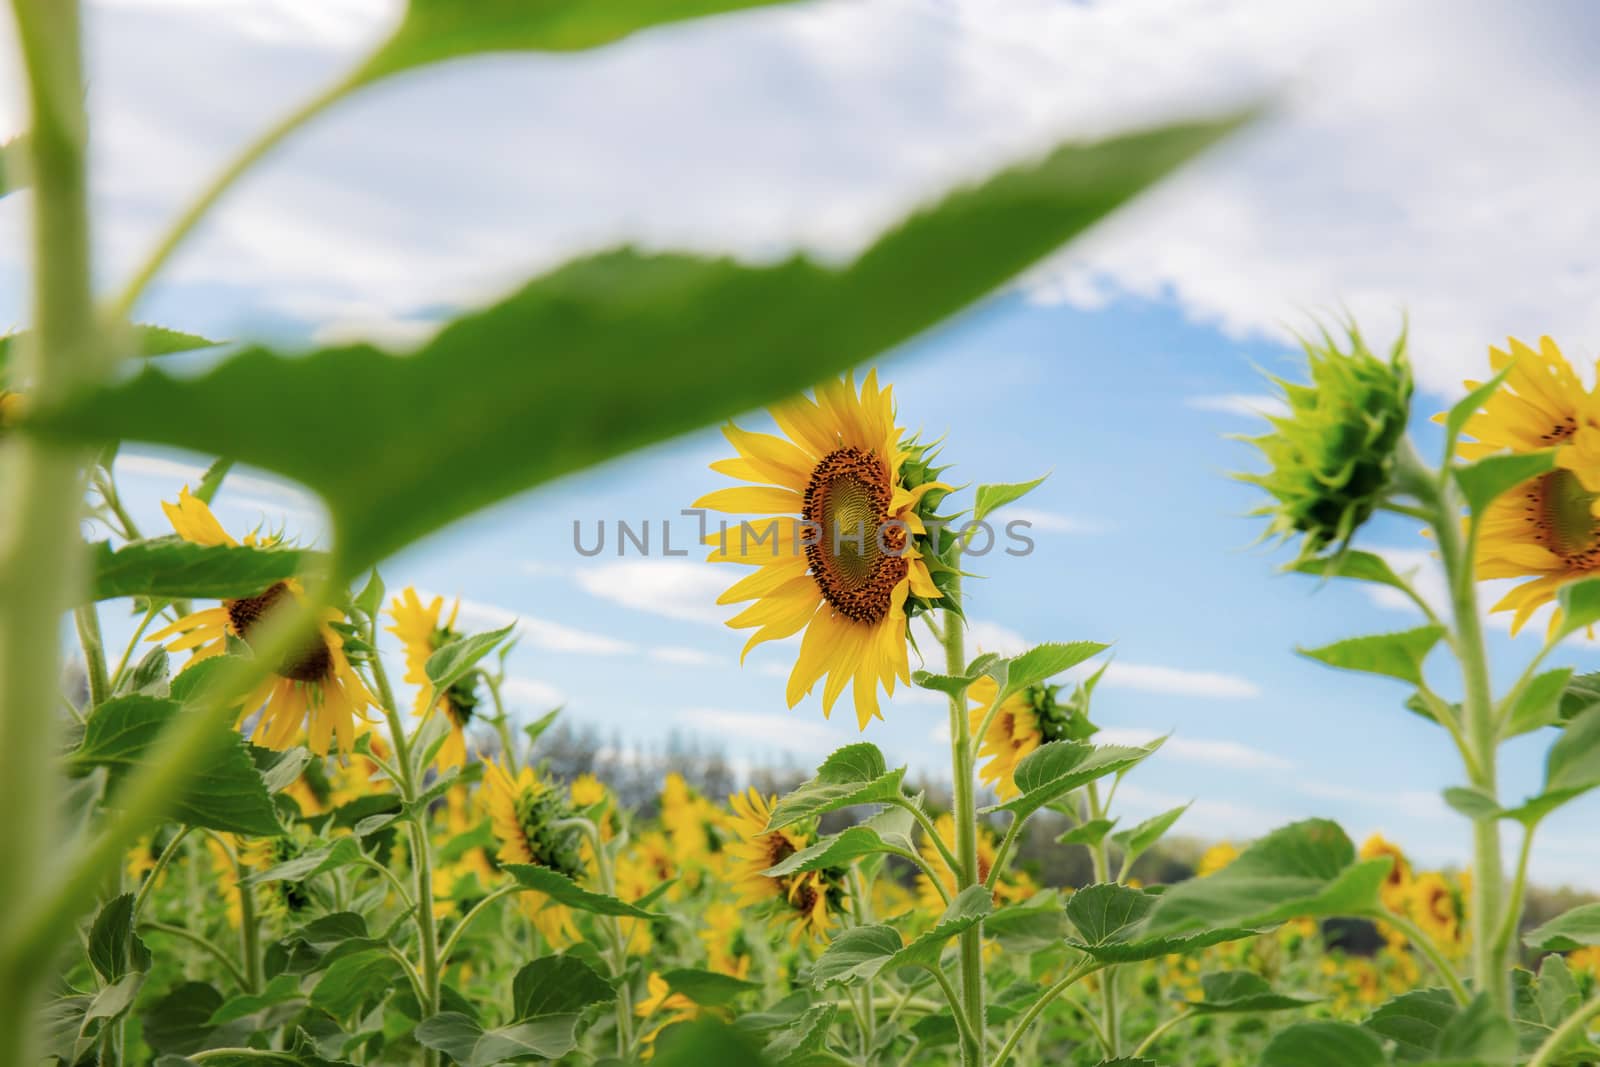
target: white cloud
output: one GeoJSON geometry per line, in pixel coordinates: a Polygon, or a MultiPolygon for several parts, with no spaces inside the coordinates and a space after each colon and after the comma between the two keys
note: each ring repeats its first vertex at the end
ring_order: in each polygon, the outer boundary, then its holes
{"type": "Polygon", "coordinates": [[[1294,782],[1294,787],[1303,794],[1316,798],[1385,809],[1387,816],[1398,818],[1451,818],[1456,816],[1438,793],[1421,790],[1387,790],[1300,779],[1294,782]]]}
{"type": "Polygon", "coordinates": [[[812,753],[825,752],[859,737],[850,715],[836,721],[820,720],[800,712],[782,713],[746,712],[714,708],[694,708],[679,712],[675,718],[682,725],[722,738],[732,738],[789,750],[812,753]]]}
{"type": "Polygon", "coordinates": [[[1203,797],[1197,798],[1145,787],[1130,780],[1118,786],[1117,809],[1124,813],[1124,826],[1133,820],[1146,818],[1182,805],[1189,804],[1182,823],[1191,832],[1209,839],[1229,838],[1246,839],[1261,835],[1281,825],[1291,817],[1280,808],[1266,808],[1203,797]]]}
{"type": "MultiPolygon", "coordinates": [[[[632,653],[636,650],[633,644],[607,635],[583,630],[552,621],[517,613],[499,605],[462,598],[459,618],[461,625],[468,629],[492,629],[502,627],[514,621],[518,621],[518,634],[525,643],[541,649],[580,654],[613,655],[632,653]]],[[[418,589],[419,594],[426,601],[436,594],[418,589]]]]}
{"type": "Polygon", "coordinates": [[[1184,403],[1192,409],[1216,412],[1246,417],[1256,417],[1286,414],[1287,406],[1281,397],[1269,395],[1245,394],[1224,394],[1220,395],[1201,395],[1188,398],[1184,403]]]}
{"type": "MultiPolygon", "coordinates": [[[[206,472],[206,466],[163,457],[133,452],[119,452],[113,464],[114,473],[119,477],[130,476],[166,479],[195,487],[206,472]]],[[[312,509],[320,507],[315,497],[291,484],[260,475],[230,471],[224,481],[221,492],[225,495],[237,489],[259,496],[278,498],[284,503],[300,509],[312,509]]]]}
{"type": "Polygon", "coordinates": [[[652,559],[625,561],[578,569],[573,576],[580,586],[590,594],[638,610],[682,620],[721,624],[730,616],[730,609],[716,605],[716,598],[741,575],[733,569],[706,563],[677,560],[652,559]]]}
{"type": "Polygon", "coordinates": [[[1006,507],[988,517],[988,521],[999,530],[1003,530],[1010,521],[1019,520],[1029,523],[1033,529],[1043,532],[1090,535],[1107,533],[1113,528],[1111,524],[1103,520],[1075,516],[1049,511],[1023,507],[1006,507]]]}
{"type": "Polygon", "coordinates": [[[526,705],[526,710],[543,711],[565,704],[567,699],[559,689],[549,683],[536,679],[515,676],[507,678],[501,687],[502,696],[508,705],[508,713],[517,705],[526,705]]]}
{"type": "Polygon", "coordinates": [[[1031,647],[1029,642],[1018,632],[1002,625],[985,620],[974,620],[968,624],[966,643],[971,653],[987,652],[1007,656],[1017,655],[1031,647]]]}
{"type": "MultiPolygon", "coordinates": [[[[1286,771],[1295,767],[1291,761],[1256,748],[1232,741],[1192,738],[1176,735],[1168,738],[1158,754],[1185,761],[1234,770],[1267,771],[1286,771]]],[[[1106,727],[1095,735],[1095,742],[1128,745],[1145,745],[1161,736],[1155,731],[1129,727],[1106,727]]]]}
{"type": "Polygon", "coordinates": [[[1252,699],[1262,694],[1259,686],[1245,678],[1227,673],[1193,670],[1113,660],[1107,667],[1101,683],[1104,687],[1134,690],[1145,692],[1222,699],[1252,699]]]}
{"type": "Polygon", "coordinates": [[[712,654],[696,649],[677,646],[652,647],[647,653],[650,659],[665,663],[688,666],[707,666],[719,664],[721,660],[712,654]]]}

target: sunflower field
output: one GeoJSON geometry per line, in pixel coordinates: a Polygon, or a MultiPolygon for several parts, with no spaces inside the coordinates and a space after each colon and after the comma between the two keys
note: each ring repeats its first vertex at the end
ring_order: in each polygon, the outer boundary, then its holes
{"type": "Polygon", "coordinates": [[[1440,414],[1443,454],[1421,455],[1406,337],[1374,351],[1352,320],[1306,336],[1304,377],[1276,382],[1283,403],[1252,438],[1259,527],[1293,547],[1302,581],[1371,583],[1415,604],[1423,625],[1301,651],[1404,693],[1461,772],[1445,799],[1474,843],[1469,868],[1427,870],[1398,845],[1319,818],[1288,823],[1252,841],[1212,842],[1177,877],[1145,881],[1187,808],[1125,819],[1117,793],[1163,743],[1105,743],[1095,701],[1113,635],[1069,634],[1010,656],[980,646],[962,608],[976,530],[1043,482],[956,478],[961,426],[912,433],[878,358],[981,299],[1240,127],[1252,112],[1063,144],[918,208],[844,264],[795,257],[762,265],[622,245],[576,259],[455,320],[411,353],[361,343],[299,351],[213,340],[134,320],[145,289],[235,183],[308,122],[372,86],[486,53],[599,50],[651,26],[762,5],[768,0],[409,0],[397,29],[365,60],[258,136],[168,227],[129,276],[104,289],[88,195],[83,33],[76,0],[12,0],[30,109],[26,134],[0,151],[0,192],[28,200],[32,308],[0,346],[0,1067],[457,1064],[1072,1067],[1550,1067],[1600,1063],[1600,902],[1531,917],[1529,867],[1543,820],[1600,784],[1600,678],[1561,664],[1562,641],[1600,624],[1600,396],[1549,339],[1492,348],[1484,378],[1440,414]],[[716,605],[752,647],[788,641],[775,710],[814,696],[862,729],[795,784],[722,790],[666,772],[641,802],[603,775],[564,773],[551,754],[561,712],[519,719],[503,692],[516,628],[475,629],[454,599],[384,583],[388,557],[474,511],[628,452],[717,423],[727,451],[704,475],[702,551],[729,576],[716,605]],[[330,544],[313,550],[291,529],[227,529],[211,504],[238,466],[274,473],[316,492],[331,518],[330,544]],[[919,784],[870,729],[902,687],[932,692],[948,709],[949,780],[919,784]],[[204,455],[206,474],[161,503],[164,529],[139,528],[112,469],[124,441],[204,455]],[[1360,538],[1380,512],[1420,527],[1448,585],[1443,609],[1360,538]],[[1481,610],[1507,613],[1513,633],[1554,604],[1539,650],[1492,679],[1481,610]],[[1519,800],[1502,789],[1501,749],[1520,738],[1546,750],[1542,788],[1519,800]],[[1047,881],[1037,861],[1039,834],[1090,872],[1070,885],[1047,881]],[[1479,605],[1480,581],[1519,581],[1499,603],[1479,605]],[[170,371],[163,357],[204,351],[201,370],[170,371]],[[127,640],[106,640],[110,613],[133,620],[127,640]]]}

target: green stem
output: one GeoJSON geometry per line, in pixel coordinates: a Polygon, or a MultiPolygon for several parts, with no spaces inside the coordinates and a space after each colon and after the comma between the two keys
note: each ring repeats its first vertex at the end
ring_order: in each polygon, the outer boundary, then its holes
{"type": "MultiPolygon", "coordinates": [[[[1463,729],[1471,759],[1468,769],[1471,785],[1493,799],[1498,796],[1497,757],[1499,733],[1476,594],[1475,557],[1478,522],[1473,519],[1464,537],[1462,527],[1463,505],[1449,478],[1428,469],[1406,439],[1398,452],[1399,477],[1404,488],[1415,495],[1428,513],[1450,588],[1456,651],[1463,677],[1463,729]]],[[[1474,821],[1474,853],[1472,898],[1468,909],[1473,946],[1473,977],[1476,988],[1487,996],[1498,1011],[1509,1020],[1511,1013],[1510,970],[1506,948],[1495,943],[1501,920],[1503,877],[1500,831],[1497,820],[1474,821]]]]}
{"type": "Polygon", "coordinates": [[[992,1062],[989,1067],[1004,1067],[1015,1048],[1023,1036],[1045,1008],[1075,983],[1101,967],[1100,963],[1091,959],[1085,959],[1049,988],[1025,1011],[992,1062]]]}
{"type": "Polygon", "coordinates": [[[1600,996],[1596,996],[1583,1004],[1576,1012],[1561,1023],[1527,1063],[1527,1067],[1547,1067],[1556,1062],[1556,1057],[1567,1043],[1586,1034],[1589,1021],[1600,1014],[1600,996]]]}
{"type": "MultiPolygon", "coordinates": [[[[53,969],[40,963],[52,954],[31,954],[20,943],[26,915],[55,894],[42,873],[56,868],[58,848],[55,757],[58,721],[52,713],[62,653],[55,621],[72,608],[83,578],[78,523],[83,503],[85,452],[12,433],[0,447],[0,812],[0,931],[0,1063],[36,1063],[37,997],[53,969]]],[[[38,409],[59,404],[106,371],[107,358],[92,300],[84,91],[78,2],[74,0],[12,0],[30,104],[25,158],[31,186],[32,323],[12,365],[13,380],[25,386],[38,409]]]]}
{"type": "Polygon", "coordinates": [[[508,772],[513,779],[517,776],[518,771],[515,747],[510,733],[500,688],[500,678],[485,672],[481,672],[491,696],[496,712],[493,722],[501,743],[502,757],[506,764],[508,772]]]}
{"type": "Polygon", "coordinates": [[[173,838],[158,857],[136,894],[130,913],[130,925],[137,925],[139,916],[152,888],[190,832],[192,828],[185,826],[176,833],[173,838]]]}
{"type": "Polygon", "coordinates": [[[932,843],[952,874],[960,869],[960,864],[955,855],[939,834],[933,821],[922,808],[902,795],[890,799],[889,803],[908,811],[919,825],[928,841],[932,843]]]}
{"type": "Polygon", "coordinates": [[[936,967],[927,967],[927,971],[931,974],[943,992],[949,1004],[950,1010],[959,1032],[963,1046],[978,1046],[982,1055],[981,1040],[973,1030],[966,1014],[961,996],[944,973],[936,967]]]}
{"type": "Polygon", "coordinates": [[[234,864],[240,903],[240,949],[245,979],[243,990],[248,993],[259,993],[264,983],[262,961],[259,945],[259,926],[257,920],[253,886],[247,881],[251,872],[235,855],[234,864]]]}
{"type": "MultiPolygon", "coordinates": [[[[872,978],[868,977],[863,980],[861,993],[862,1005],[862,1045],[861,1050],[864,1061],[868,1059],[876,1045],[876,1011],[874,1003],[872,978]]],[[[853,905],[856,921],[859,925],[870,925],[873,919],[870,894],[858,864],[851,864],[849,868],[853,905]]]]}
{"type": "MultiPolygon", "coordinates": [[[[604,923],[610,943],[613,976],[617,981],[618,998],[616,1004],[618,1058],[627,1061],[633,1051],[633,1010],[631,989],[626,979],[626,941],[621,932],[620,924],[615,916],[604,916],[604,923]]],[[[608,896],[616,896],[615,874],[610,856],[595,824],[586,818],[577,817],[559,821],[556,826],[575,825],[588,839],[595,857],[602,890],[608,896]]]]}
{"type": "Polygon", "coordinates": [[[1428,934],[1408,918],[1384,909],[1369,914],[1370,918],[1386,923],[1403,933],[1415,948],[1419,949],[1446,983],[1458,1005],[1465,1006],[1471,1001],[1471,995],[1455,972],[1454,967],[1428,934]]]}
{"type": "MultiPolygon", "coordinates": [[[[423,990],[423,1018],[430,1016],[440,1009],[440,960],[436,921],[433,910],[431,846],[424,822],[426,815],[418,811],[410,819],[412,848],[416,875],[416,916],[419,933],[421,963],[420,974],[423,990]]],[[[424,1067],[436,1067],[440,1063],[438,1050],[426,1049],[423,1057],[424,1067]]]]}
{"type": "Polygon", "coordinates": [[[108,699],[111,691],[101,630],[95,605],[87,604],[78,607],[73,612],[75,624],[84,658],[89,691],[90,709],[96,708],[108,699]]]}
{"type": "MultiPolygon", "coordinates": [[[[1119,1007],[1115,982],[1115,969],[1108,966],[1101,977],[1102,1003],[1102,1014],[1101,1025],[1109,1056],[1114,1059],[1120,1054],[1119,1007]]],[[[1109,851],[1105,835],[1101,835],[1092,848],[1091,852],[1095,881],[1102,883],[1111,882],[1109,851]]],[[[1086,790],[1091,812],[1091,819],[1105,818],[1105,809],[1101,806],[1097,784],[1090,782],[1086,790]]]]}
{"type": "Polygon", "coordinates": [[[1530,860],[1537,822],[1524,825],[1518,857],[1509,897],[1495,940],[1496,949],[1509,959],[1517,932],[1520,926],[1530,860]]]}
{"type": "Polygon", "coordinates": [[[995,858],[985,882],[986,886],[992,889],[997,885],[1001,874],[1008,862],[1025,819],[1013,814],[1012,820],[997,850],[995,858]]]}
{"type": "Polygon", "coordinates": [[[440,959],[447,965],[452,953],[464,932],[472,923],[488,906],[502,898],[519,891],[522,887],[514,882],[499,887],[474,905],[461,919],[444,942],[440,950],[440,959]]]}
{"type": "Polygon", "coordinates": [[[119,659],[118,664],[112,675],[111,683],[114,690],[121,680],[127,670],[134,651],[148,629],[159,613],[159,609],[153,606],[145,613],[143,618],[131,636],[119,659]]]}
{"type": "Polygon", "coordinates": [[[118,321],[128,318],[139,297],[174,251],[239,178],[296,130],[329,108],[358,86],[357,73],[366,64],[361,64],[283,117],[263,132],[225,167],[188,205],[133,274],[127,284],[111,304],[110,313],[118,321]]]}
{"type": "MultiPolygon", "coordinates": [[[[951,695],[950,712],[956,856],[960,866],[953,868],[959,890],[980,884],[977,844],[978,833],[970,724],[964,690],[951,695]]],[[[963,1060],[970,1067],[980,1067],[984,1054],[985,1013],[981,923],[960,933],[960,948],[963,1011],[967,1014],[968,1032],[963,1039],[963,1060]]],[[[964,624],[953,612],[945,612],[943,641],[947,672],[956,677],[965,671],[964,624]]],[[[958,603],[960,598],[960,575],[954,572],[945,595],[958,603]]]]}
{"type": "Polygon", "coordinates": [[[1154,1028],[1136,1048],[1131,1058],[1138,1059],[1169,1031],[1181,1023],[1193,1017],[1196,1013],[1189,1011],[1182,1011],[1154,1028]]]}
{"type": "Polygon", "coordinates": [[[224,966],[242,989],[248,987],[248,980],[244,972],[228,955],[222,948],[202,935],[193,932],[182,927],[146,919],[140,926],[140,930],[153,930],[186,940],[205,950],[224,966]]]}

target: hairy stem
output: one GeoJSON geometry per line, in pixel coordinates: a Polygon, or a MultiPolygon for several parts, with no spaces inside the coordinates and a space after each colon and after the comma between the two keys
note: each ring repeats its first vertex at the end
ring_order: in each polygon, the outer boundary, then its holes
{"type": "MultiPolygon", "coordinates": [[[[970,724],[964,690],[950,696],[950,715],[954,808],[953,816],[958,866],[954,870],[960,890],[980,883],[977,847],[977,824],[970,724]]],[[[985,1021],[981,923],[962,932],[960,936],[962,1003],[968,1022],[968,1032],[963,1035],[963,1062],[971,1067],[980,1066],[985,1051],[983,1038],[985,1021]]],[[[964,624],[953,612],[945,612],[943,639],[947,672],[954,677],[965,671],[964,624]]],[[[958,574],[953,576],[947,595],[959,602],[960,580],[958,574]]]]}

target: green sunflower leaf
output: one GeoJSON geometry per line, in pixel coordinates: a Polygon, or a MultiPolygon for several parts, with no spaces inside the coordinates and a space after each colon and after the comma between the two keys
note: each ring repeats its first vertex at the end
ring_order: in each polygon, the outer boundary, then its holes
{"type": "Polygon", "coordinates": [[[609,981],[581,959],[571,955],[555,955],[535,959],[521,968],[514,977],[512,1001],[515,1018],[521,1020],[535,1017],[580,1012],[593,1005],[614,1002],[617,994],[609,981]]]}
{"type": "Polygon", "coordinates": [[[1482,407],[1487,400],[1498,390],[1514,367],[1514,359],[1489,379],[1481,383],[1450,408],[1445,418],[1447,459],[1454,452],[1456,441],[1465,425],[1482,407]]]}
{"type": "MultiPolygon", "coordinates": [[[[126,355],[139,358],[151,358],[214,347],[223,343],[200,336],[153,325],[138,324],[115,339],[127,346],[126,355]]],[[[29,335],[29,331],[24,330],[0,336],[0,371],[5,367],[14,347],[29,335]]]]}
{"type": "Polygon", "coordinates": [[[341,837],[327,847],[316,849],[248,876],[245,881],[252,885],[281,881],[300,882],[348,866],[360,860],[363,854],[355,838],[341,837]]]}
{"type": "Polygon", "coordinates": [[[1562,638],[1600,622],[1600,578],[1591,578],[1563,585],[1557,594],[1561,613],[1558,635],[1562,638]]]}
{"type": "Polygon", "coordinates": [[[1252,972],[1240,971],[1229,971],[1204,974],[1200,978],[1202,997],[1199,1001],[1190,1002],[1189,1010],[1205,1013],[1267,1012],[1298,1009],[1318,1002],[1320,997],[1276,993],[1266,979],[1252,972]]]}
{"type": "MultiPolygon", "coordinates": [[[[0,144],[0,199],[25,186],[25,163],[23,156],[26,150],[26,137],[19,136],[0,144]]],[[[3,365],[4,357],[0,353],[0,365],[3,365]]]]}
{"type": "Polygon", "coordinates": [[[415,1040],[426,1047],[444,1052],[460,1067],[486,1067],[512,1061],[532,1060],[549,1061],[563,1058],[576,1047],[576,1030],[580,1015],[571,1013],[543,1016],[487,1030],[469,1016],[459,1012],[443,1012],[420,1021],[415,1030],[415,1040]]]}
{"type": "Polygon", "coordinates": [[[443,645],[430,655],[426,663],[426,674],[437,692],[448,691],[480,662],[513,633],[518,623],[513,622],[495,631],[468,635],[443,645]]]}
{"type": "Polygon", "coordinates": [[[1375,1009],[1362,1025],[1379,1036],[1394,1042],[1397,1061],[1406,1062],[1430,1059],[1446,1027],[1460,1010],[1449,990],[1440,987],[1409,991],[1391,999],[1375,1009]]]}
{"type": "MultiPolygon", "coordinates": [[[[283,833],[269,792],[247,751],[242,736],[220,722],[215,727],[210,744],[210,757],[197,765],[182,796],[173,803],[173,816],[194,827],[263,836],[275,836],[283,833]]],[[[92,711],[79,746],[69,758],[72,771],[81,775],[96,767],[107,767],[113,782],[112,803],[115,804],[115,784],[147,756],[174,717],[186,713],[177,700],[135,695],[110,699],[92,711]]]]}
{"type": "Polygon", "coordinates": [[[1518,1057],[1518,1038],[1512,1024],[1490,1000],[1486,994],[1479,994],[1469,1004],[1454,1015],[1439,1034],[1433,1053],[1433,1062],[1441,1064],[1514,1064],[1518,1057]]]}
{"type": "Polygon", "coordinates": [[[1115,818],[1100,818],[1087,821],[1059,835],[1056,840],[1062,844],[1077,844],[1092,848],[1098,845],[1115,826],[1119,820],[1115,818]]]}
{"type": "Polygon", "coordinates": [[[1574,671],[1570,668],[1561,668],[1544,672],[1533,678],[1517,695],[1517,699],[1505,713],[1502,736],[1508,738],[1532,732],[1557,723],[1561,718],[1561,704],[1563,697],[1570,689],[1574,671]]]}
{"type": "Polygon", "coordinates": [[[1486,508],[1502,494],[1531,479],[1555,469],[1555,450],[1546,450],[1541,452],[1514,453],[1491,455],[1469,465],[1454,467],[1452,472],[1467,501],[1475,520],[1481,517],[1486,508]]]}
{"type": "Polygon", "coordinates": [[[1111,840],[1123,854],[1123,871],[1129,870],[1141,855],[1160,840],[1187,811],[1191,804],[1184,804],[1152,817],[1127,830],[1113,834],[1111,840]]]}
{"type": "Polygon", "coordinates": [[[907,768],[889,769],[880,750],[871,743],[862,742],[843,747],[830,755],[818,769],[815,776],[779,800],[772,812],[765,830],[773,831],[814,816],[860,804],[891,802],[901,796],[901,783],[907,768]]]}
{"type": "Polygon", "coordinates": [[[1388,1060],[1380,1041],[1370,1032],[1352,1024],[1328,1021],[1298,1023],[1277,1033],[1269,1043],[1257,1063],[1257,1067],[1387,1067],[1388,1060]]]}
{"type": "Polygon", "coordinates": [[[1027,955],[1060,945],[1068,930],[1068,922],[1062,900],[1057,891],[1040,891],[1024,902],[1007,906],[994,912],[984,920],[984,936],[997,938],[1003,952],[1027,955]]]}
{"type": "Polygon", "coordinates": [[[350,79],[357,86],[437,63],[478,55],[514,52],[567,52],[591,49],[607,45],[654,26],[786,2],[793,0],[616,0],[600,5],[573,0],[548,0],[533,5],[522,0],[476,0],[468,6],[452,0],[408,0],[404,19],[392,35],[350,79]]]}
{"type": "Polygon", "coordinates": [[[1061,643],[1054,642],[1038,645],[1008,661],[1005,683],[1001,690],[1000,699],[1047,681],[1051,678],[1105,651],[1110,645],[1092,641],[1076,641],[1061,643]]]}
{"type": "Polygon", "coordinates": [[[813,1057],[825,1051],[828,1033],[839,1010],[837,1003],[825,1003],[812,1006],[790,1025],[769,1039],[764,1051],[778,1067],[799,1067],[817,1062],[813,1057]]]}
{"type": "Polygon", "coordinates": [[[858,858],[869,855],[894,851],[913,851],[910,839],[886,841],[876,829],[863,825],[857,825],[821,839],[812,845],[791,855],[762,873],[768,877],[780,877],[829,867],[841,868],[858,858]]]}
{"type": "MultiPolygon", "coordinates": [[[[153,366],[55,410],[35,409],[22,427],[61,441],[141,440],[220,455],[282,474],[318,492],[332,512],[339,577],[347,577],[461,516],[565,474],[792,394],[825,376],[884,353],[975,302],[1234,129],[1230,121],[1176,126],[1056,150],[1038,161],[1008,170],[913,216],[843,267],[823,267],[801,256],[764,267],[683,254],[647,254],[625,248],[582,258],[545,275],[489,309],[463,316],[408,356],[362,344],[287,355],[266,347],[245,348],[200,375],[175,376],[153,366]],[[316,433],[289,433],[264,411],[287,412],[316,433]],[[427,412],[427,432],[394,414],[405,411],[427,412]]],[[[429,12],[465,10],[433,0],[429,12]]]]}
{"type": "Polygon", "coordinates": [[[1436,624],[1401,632],[1357,637],[1314,649],[1296,648],[1300,654],[1340,669],[1371,673],[1397,678],[1418,686],[1424,685],[1422,670],[1423,662],[1444,634],[1444,629],[1436,624]]]}
{"type": "Polygon", "coordinates": [[[692,968],[677,968],[663,973],[662,977],[672,992],[681,994],[698,1004],[709,1007],[720,1007],[729,1003],[739,996],[760,989],[757,984],[717,972],[692,968]]]}
{"type": "Polygon", "coordinates": [[[1525,934],[1523,940],[1528,947],[1541,952],[1567,952],[1586,947],[1600,945],[1600,903],[1589,903],[1569,910],[1525,934]]]}
{"type": "Polygon", "coordinates": [[[581,888],[563,874],[548,868],[526,864],[508,864],[503,868],[525,889],[541,892],[558,903],[595,914],[647,919],[659,918],[656,914],[610,896],[594,893],[581,888]]]}
{"type": "Polygon", "coordinates": [[[1388,586],[1409,594],[1409,586],[1381,556],[1363,550],[1349,549],[1330,555],[1300,559],[1289,566],[1295,572],[1327,579],[1340,578],[1369,582],[1388,586]]]}
{"type": "Polygon", "coordinates": [[[1179,935],[1152,934],[1148,926],[1151,914],[1160,898],[1156,894],[1117,883],[1100,883],[1079,889],[1066,902],[1066,914],[1079,935],[1066,939],[1068,943],[1098,960],[1109,963],[1129,963],[1192,951],[1215,944],[1254,936],[1260,930],[1233,925],[1224,925],[1179,935]]]}
{"type": "Polygon", "coordinates": [[[1087,784],[1109,775],[1122,773],[1146,759],[1162,746],[1164,737],[1143,746],[1095,745],[1085,742],[1062,740],[1042,745],[1023,759],[1015,769],[1012,777],[1021,794],[1004,803],[984,809],[985,813],[1002,810],[1012,812],[1017,818],[1025,818],[1046,805],[1087,784]]]}
{"type": "Polygon", "coordinates": [[[1531,826],[1559,807],[1600,786],[1600,707],[1593,707],[1569,721],[1547,754],[1544,783],[1541,792],[1518,807],[1505,812],[1505,816],[1531,826]]]}
{"type": "Polygon", "coordinates": [[[845,930],[835,938],[813,968],[813,981],[819,987],[835,983],[849,984],[859,979],[870,979],[884,969],[908,966],[936,967],[943,951],[950,939],[984,920],[992,909],[992,894],[985,886],[975,885],[963,890],[950,904],[934,927],[908,943],[904,943],[896,927],[885,925],[866,925],[845,930]]]}
{"type": "Polygon", "coordinates": [[[388,993],[403,978],[399,962],[384,948],[369,947],[341,956],[330,964],[322,974],[312,991],[310,1001],[313,1006],[339,1018],[351,1016],[365,1005],[376,1001],[388,993]]]}
{"type": "Polygon", "coordinates": [[[105,540],[90,546],[93,573],[91,590],[95,600],[135,597],[217,599],[247,597],[260,594],[274,583],[322,569],[327,561],[321,553],[300,549],[194,544],[173,536],[131,542],[115,549],[105,540]]]}
{"type": "Polygon", "coordinates": [[[1600,704],[1600,672],[1592,672],[1573,677],[1560,698],[1559,721],[1568,722],[1582,712],[1600,704]]]}
{"type": "Polygon", "coordinates": [[[988,515],[994,511],[1020,499],[1043,483],[1050,476],[1047,474],[1031,481],[1020,483],[1000,483],[979,485],[975,491],[973,522],[981,522],[988,515]]]}
{"type": "Polygon", "coordinates": [[[1226,926],[1268,927],[1297,917],[1356,916],[1372,914],[1379,910],[1379,890],[1392,864],[1387,857],[1358,861],[1353,843],[1337,824],[1324,819],[1310,819],[1285,826],[1256,841],[1228,866],[1205,878],[1195,878],[1170,887],[1153,907],[1148,928],[1152,933],[1177,934],[1226,926]]]}
{"type": "Polygon", "coordinates": [[[92,965],[105,981],[114,982],[130,972],[147,972],[151,964],[151,954],[132,926],[133,893],[125,893],[113,898],[102,907],[91,927],[88,945],[88,956],[92,965]]]}

